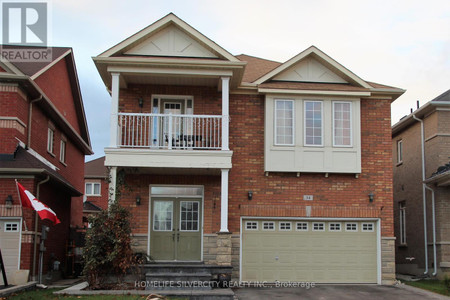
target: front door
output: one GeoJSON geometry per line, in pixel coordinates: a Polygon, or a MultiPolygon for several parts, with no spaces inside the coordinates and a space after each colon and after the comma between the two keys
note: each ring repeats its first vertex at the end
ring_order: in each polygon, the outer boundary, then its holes
{"type": "Polygon", "coordinates": [[[201,213],[201,199],[177,198],[152,198],[151,211],[151,225],[150,240],[151,250],[150,255],[155,260],[199,261],[201,260],[201,222],[202,218],[201,213]]]}

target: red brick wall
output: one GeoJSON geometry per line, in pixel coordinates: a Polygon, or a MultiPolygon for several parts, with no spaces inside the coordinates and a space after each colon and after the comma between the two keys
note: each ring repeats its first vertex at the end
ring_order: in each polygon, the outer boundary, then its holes
{"type": "Polygon", "coordinates": [[[62,59],[48,70],[35,79],[35,81],[49,98],[52,99],[53,103],[60,112],[68,121],[77,132],[80,133],[80,129],[75,108],[74,101],[72,94],[67,67],[66,59],[62,59]]]}
{"type": "MultiPolygon", "coordinates": [[[[0,91],[0,116],[12,117],[16,117],[20,119],[26,125],[28,121],[28,104],[27,100],[22,97],[18,92],[8,92],[0,91]]],[[[18,143],[16,137],[24,141],[26,141],[27,128],[22,133],[18,130],[14,128],[0,128],[0,153],[13,153],[18,143]]]]}
{"type": "MultiPolygon", "coordinates": [[[[233,232],[239,232],[240,220],[244,206],[267,205],[285,205],[288,211],[289,205],[302,206],[349,208],[360,211],[353,217],[381,216],[382,236],[393,236],[392,155],[391,143],[390,100],[361,99],[362,170],[362,174],[356,179],[354,175],[332,174],[327,178],[322,174],[303,174],[298,179],[295,173],[271,173],[266,177],[264,173],[264,96],[252,95],[239,95],[231,94],[230,99],[230,147],[233,152],[233,167],[230,172],[229,191],[229,229],[233,232]],[[303,202],[303,194],[314,195],[314,201],[303,202]],[[375,198],[374,203],[369,203],[368,194],[374,192],[375,198]],[[246,194],[251,190],[254,194],[253,200],[249,201],[246,194]]],[[[220,215],[220,175],[210,187],[212,178],[197,176],[130,176],[128,182],[133,189],[132,193],[123,196],[123,203],[133,206],[137,192],[142,196],[142,206],[133,209],[136,218],[133,222],[139,233],[147,233],[148,211],[148,187],[150,183],[181,184],[205,184],[205,233],[214,232],[219,229],[220,215]],[[207,208],[216,201],[216,209],[207,208]],[[217,195],[210,195],[211,188],[217,195]],[[209,225],[210,219],[214,221],[209,225]]],[[[150,112],[151,94],[186,95],[194,95],[194,114],[221,114],[221,96],[215,89],[194,87],[133,86],[126,90],[120,90],[119,112],[140,112],[137,99],[142,96],[145,101],[143,112],[150,112]]],[[[345,217],[345,209],[325,210],[333,217],[345,217]]]]}

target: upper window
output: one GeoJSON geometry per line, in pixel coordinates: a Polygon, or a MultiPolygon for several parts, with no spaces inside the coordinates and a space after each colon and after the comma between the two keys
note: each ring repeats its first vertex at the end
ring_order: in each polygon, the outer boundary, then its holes
{"type": "Polygon", "coordinates": [[[101,195],[100,190],[100,183],[86,183],[85,186],[85,194],[88,196],[99,196],[101,195]]]}
{"type": "Polygon", "coordinates": [[[398,140],[397,143],[397,163],[402,163],[403,161],[403,157],[402,153],[403,151],[402,140],[398,140]]]}
{"type": "Polygon", "coordinates": [[[305,146],[323,146],[323,105],[322,101],[305,101],[304,108],[304,116],[305,114],[304,123],[304,140],[305,146]]]}
{"type": "Polygon", "coordinates": [[[343,102],[333,101],[333,146],[345,146],[352,147],[352,135],[351,112],[351,102],[343,102]]]}
{"type": "Polygon", "coordinates": [[[294,145],[294,100],[275,100],[275,145],[294,145]]]}
{"type": "Polygon", "coordinates": [[[53,154],[54,152],[54,130],[52,128],[48,128],[48,133],[47,146],[47,150],[48,152],[53,154]]]}
{"type": "Polygon", "coordinates": [[[400,231],[400,244],[404,245],[405,243],[406,245],[406,206],[405,201],[401,201],[403,202],[399,202],[399,207],[400,231]]]}
{"type": "Polygon", "coordinates": [[[63,163],[65,163],[66,155],[66,142],[65,140],[61,140],[60,145],[60,161],[63,163]]]}

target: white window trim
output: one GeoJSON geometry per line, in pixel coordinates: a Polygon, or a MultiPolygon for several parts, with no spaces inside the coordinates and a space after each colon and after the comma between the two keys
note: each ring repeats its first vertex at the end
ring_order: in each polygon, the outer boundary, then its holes
{"type": "Polygon", "coordinates": [[[200,221],[200,211],[201,207],[200,206],[200,202],[198,201],[180,201],[180,205],[179,222],[179,231],[182,232],[199,232],[200,228],[200,224],[199,219],[200,221]],[[181,221],[182,223],[181,216],[181,204],[188,202],[196,202],[198,206],[197,219],[197,230],[182,230],[181,227],[181,221]]]}
{"type": "Polygon", "coordinates": [[[373,223],[362,223],[361,226],[361,231],[364,232],[374,232],[375,228],[375,224],[373,223]],[[367,225],[365,224],[373,226],[372,227],[372,229],[371,230],[365,229],[364,230],[364,225],[367,225]]]}
{"type": "Polygon", "coordinates": [[[307,231],[309,230],[309,226],[308,222],[296,222],[296,225],[295,230],[298,231],[307,231]],[[306,224],[306,229],[300,229],[298,228],[298,224],[306,224]]]}
{"type": "Polygon", "coordinates": [[[306,147],[324,147],[324,101],[322,100],[304,100],[303,103],[303,146],[306,147]],[[311,102],[315,103],[316,102],[321,103],[321,142],[323,142],[319,145],[307,144],[306,141],[306,104],[307,102],[311,102]]]}
{"type": "Polygon", "coordinates": [[[400,245],[405,245],[407,244],[406,235],[406,207],[405,202],[400,202],[399,205],[399,211],[400,229],[400,245]]]}
{"type": "Polygon", "coordinates": [[[292,222],[280,221],[279,224],[279,231],[292,231],[292,222]],[[289,224],[289,229],[282,229],[281,226],[283,224],[289,224]]]}
{"type": "Polygon", "coordinates": [[[401,164],[403,161],[403,143],[402,139],[398,140],[397,141],[397,164],[401,164]]]}
{"type": "Polygon", "coordinates": [[[245,230],[250,231],[257,231],[259,226],[259,222],[257,221],[246,221],[245,224],[245,230]],[[248,224],[252,223],[250,224],[256,224],[256,228],[250,228],[249,229],[248,224]]]}
{"type": "Polygon", "coordinates": [[[101,183],[99,182],[85,182],[85,195],[88,196],[101,196],[101,183]],[[99,186],[99,194],[94,194],[94,189],[95,191],[94,186],[96,184],[100,185],[99,186]],[[89,194],[88,195],[86,186],[89,184],[92,185],[92,189],[90,190],[93,191],[89,194]]]}
{"type": "Polygon", "coordinates": [[[358,223],[348,222],[349,223],[345,223],[345,231],[348,232],[358,232],[358,223]],[[356,225],[355,228],[355,230],[351,230],[347,229],[347,225],[349,225],[352,224],[356,225]]]}
{"type": "Polygon", "coordinates": [[[329,231],[334,232],[341,232],[342,230],[342,224],[339,222],[330,222],[329,225],[329,231]],[[332,225],[337,225],[338,223],[339,229],[334,229],[330,228],[333,226],[332,225]]]}
{"type": "Polygon", "coordinates": [[[275,222],[271,221],[265,221],[263,222],[262,223],[262,230],[265,231],[275,231],[275,222]],[[264,228],[265,223],[266,224],[272,224],[272,228],[271,229],[269,228],[264,228]]]}
{"type": "Polygon", "coordinates": [[[331,101],[332,103],[332,133],[333,147],[346,148],[353,148],[353,103],[350,101],[331,101]],[[346,103],[350,104],[350,112],[349,110],[350,116],[350,145],[339,145],[335,143],[335,104],[339,104],[340,103],[346,103]]]}
{"type": "Polygon", "coordinates": [[[54,148],[55,132],[53,128],[48,127],[47,136],[47,152],[53,155],[54,157],[54,148]]]}
{"type": "Polygon", "coordinates": [[[295,101],[292,99],[274,99],[274,129],[273,133],[274,135],[274,139],[273,141],[275,146],[295,146],[295,126],[296,128],[295,121],[296,117],[295,114],[295,101]],[[277,140],[277,102],[280,101],[285,101],[292,102],[292,143],[290,144],[286,144],[278,143],[277,140]]]}
{"type": "Polygon", "coordinates": [[[323,232],[325,231],[325,223],[323,222],[313,222],[311,228],[312,226],[312,231],[323,232]],[[314,228],[314,224],[322,224],[322,228],[324,229],[316,229],[314,228]]]}

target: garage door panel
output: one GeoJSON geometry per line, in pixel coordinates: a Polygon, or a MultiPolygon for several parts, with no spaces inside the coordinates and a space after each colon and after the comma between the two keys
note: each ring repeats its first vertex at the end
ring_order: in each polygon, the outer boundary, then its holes
{"type": "MultiPolygon", "coordinates": [[[[300,223],[308,223],[307,229],[296,225],[296,221],[291,221],[291,230],[280,230],[280,220],[271,220],[275,227],[273,231],[266,230],[243,230],[242,241],[242,280],[255,280],[273,282],[277,280],[282,281],[310,281],[320,283],[377,283],[377,262],[376,255],[377,247],[376,232],[363,232],[361,222],[353,221],[359,224],[356,232],[345,232],[345,222],[341,222],[341,231],[330,231],[329,222],[323,222],[325,231],[313,231],[312,221],[304,221],[300,223]]],[[[259,222],[259,229],[261,229],[264,221],[259,222]]]]}

